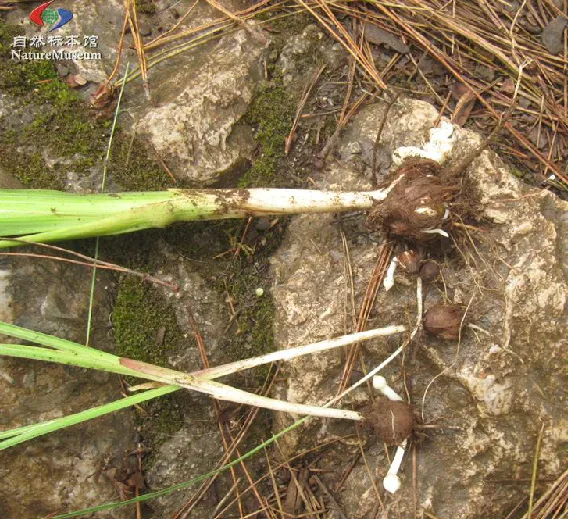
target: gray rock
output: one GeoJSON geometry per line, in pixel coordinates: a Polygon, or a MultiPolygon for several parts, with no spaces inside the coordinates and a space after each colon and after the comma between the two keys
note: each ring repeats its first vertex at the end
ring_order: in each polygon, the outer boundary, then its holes
{"type": "Polygon", "coordinates": [[[365,36],[366,40],[375,45],[384,45],[393,50],[399,53],[404,54],[408,53],[410,49],[402,40],[390,32],[371,23],[367,22],[364,25],[365,36]]]}
{"type": "MultiPolygon", "coordinates": [[[[563,450],[568,438],[568,421],[564,412],[568,395],[568,373],[565,366],[567,277],[566,268],[568,205],[550,193],[527,188],[520,184],[493,153],[484,152],[466,172],[467,191],[478,194],[478,213],[480,232],[470,231],[470,238],[459,241],[459,250],[446,256],[442,265],[444,284],[427,287],[425,309],[442,300],[468,305],[468,326],[463,331],[460,344],[424,335],[415,362],[407,359],[412,381],[412,402],[427,422],[443,428],[428,432],[428,438],[418,448],[418,507],[437,516],[469,519],[503,516],[527,493],[524,485],[501,486],[496,495],[491,479],[530,478],[536,439],[541,423],[545,423],[539,477],[556,477],[563,469],[563,450]]],[[[305,215],[293,218],[283,244],[272,260],[276,309],[275,338],[281,349],[339,335],[351,329],[377,258],[377,245],[361,234],[363,218],[353,217],[349,226],[343,225],[349,249],[356,308],[351,308],[351,290],[344,263],[335,259],[343,249],[340,231],[332,216],[305,215]]],[[[286,364],[288,379],[277,388],[278,397],[293,401],[323,404],[336,394],[344,363],[344,352],[334,351],[286,364]]],[[[420,142],[436,111],[421,102],[403,101],[385,127],[383,142],[390,147],[420,142]]],[[[369,327],[413,322],[416,309],[413,282],[408,285],[397,284],[390,292],[379,291],[369,327]]],[[[367,518],[376,510],[377,495],[369,483],[364,463],[356,464],[338,498],[348,517],[367,518]]],[[[353,433],[352,424],[310,419],[309,425],[286,436],[280,445],[286,455],[313,444],[314,439],[353,433]]],[[[353,120],[353,132],[347,134],[342,146],[349,146],[357,138],[362,149],[373,143],[384,107],[377,105],[369,107],[353,120]]],[[[367,187],[348,162],[334,162],[320,185],[333,189],[367,187]]],[[[388,501],[390,513],[412,517],[412,485],[410,459],[402,469],[402,490],[388,501]]],[[[367,342],[363,347],[365,365],[369,369],[378,364],[401,343],[393,338],[367,342]]],[[[373,478],[381,480],[389,467],[382,447],[369,446],[366,457],[373,478]]],[[[453,157],[459,157],[480,143],[479,136],[458,128],[453,157]]],[[[398,362],[384,370],[384,376],[400,394],[404,394],[398,362]]],[[[344,406],[366,399],[366,391],[359,391],[343,402],[344,406]]],[[[349,465],[345,453],[333,468],[335,475],[349,465]]],[[[277,428],[290,423],[291,416],[278,415],[277,428]]]]}
{"type": "Polygon", "coordinates": [[[278,59],[277,68],[281,72],[284,84],[288,86],[295,84],[301,84],[309,78],[320,64],[324,63],[330,71],[343,65],[346,60],[346,51],[327,36],[318,25],[312,25],[307,26],[301,33],[291,37],[282,50],[278,59]]]}
{"type": "MultiPolygon", "coordinates": [[[[193,423],[183,427],[169,440],[164,443],[156,454],[156,462],[148,473],[147,480],[152,489],[162,488],[182,482],[209,472],[214,468],[216,463],[223,455],[223,450],[219,432],[214,418],[196,415],[193,423]]],[[[172,517],[195,492],[195,487],[188,490],[179,492],[151,502],[157,517],[172,517]]],[[[200,519],[204,519],[211,516],[211,510],[214,505],[207,497],[198,505],[192,516],[200,519]]]]}
{"type": "Polygon", "coordinates": [[[541,40],[546,49],[552,54],[560,54],[564,48],[564,29],[568,23],[568,19],[564,15],[559,15],[547,24],[542,31],[541,40]]]}
{"type": "MultiPolygon", "coordinates": [[[[412,104],[398,102],[394,104],[389,112],[379,144],[377,159],[379,178],[383,177],[392,161],[391,150],[401,146],[421,146],[428,138],[429,130],[433,125],[438,116],[435,107],[423,101],[417,101],[412,104]]],[[[369,178],[372,170],[373,150],[376,141],[378,126],[383,117],[382,105],[373,105],[362,109],[346,130],[342,139],[338,145],[338,151],[342,161],[347,162],[365,177],[369,178]]]]}
{"type": "Polygon", "coordinates": [[[263,50],[261,46],[243,30],[223,38],[213,47],[199,47],[182,61],[174,60],[159,67],[151,73],[161,79],[151,85],[154,105],[144,103],[132,109],[135,125],[135,131],[147,137],[157,151],[172,168],[178,177],[186,179],[198,185],[207,185],[219,180],[222,171],[227,170],[241,158],[248,156],[253,147],[252,134],[247,128],[237,124],[245,112],[252,97],[255,79],[260,77],[259,58],[263,50]]]}
{"type": "MultiPolygon", "coordinates": [[[[0,477],[3,483],[0,493],[0,516],[35,519],[61,510],[74,510],[118,498],[117,488],[104,472],[105,466],[123,466],[128,449],[135,447],[135,432],[129,412],[119,412],[33,440],[0,452],[0,477]]],[[[14,257],[10,262],[3,260],[0,265],[0,320],[79,342],[84,341],[91,278],[87,269],[62,263],[14,257]]],[[[46,363],[2,358],[0,364],[1,379],[0,384],[0,429],[4,430],[68,415],[120,398],[118,379],[110,374],[46,363]]],[[[110,278],[100,272],[95,298],[92,346],[108,349],[110,298],[105,294],[110,278]]],[[[127,517],[126,512],[117,511],[100,517],[127,517]]]]}

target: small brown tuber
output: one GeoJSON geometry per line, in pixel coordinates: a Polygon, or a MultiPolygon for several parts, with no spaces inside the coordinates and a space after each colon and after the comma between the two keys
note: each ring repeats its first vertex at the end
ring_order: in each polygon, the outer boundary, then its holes
{"type": "Polygon", "coordinates": [[[454,304],[443,304],[442,303],[434,306],[427,311],[424,316],[424,328],[429,332],[443,339],[451,340],[458,339],[465,310],[463,306],[454,304]]]}
{"type": "Polygon", "coordinates": [[[415,423],[415,418],[411,408],[406,402],[379,398],[372,405],[365,417],[367,421],[383,442],[388,445],[399,445],[412,434],[415,423]]]}
{"type": "Polygon", "coordinates": [[[434,261],[430,260],[423,263],[419,271],[419,275],[424,282],[429,282],[437,279],[440,273],[440,266],[434,261]]]}

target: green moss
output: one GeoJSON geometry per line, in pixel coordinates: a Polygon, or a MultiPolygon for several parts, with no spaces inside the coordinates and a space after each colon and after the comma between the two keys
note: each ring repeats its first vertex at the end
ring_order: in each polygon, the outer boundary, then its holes
{"type": "Polygon", "coordinates": [[[285,157],[284,150],[285,140],[291,129],[296,107],[292,97],[281,85],[265,85],[255,97],[245,116],[245,121],[255,129],[255,139],[258,144],[258,152],[251,167],[243,176],[239,182],[239,187],[277,187],[286,183],[275,174],[284,162],[285,157]]]}
{"type": "Polygon", "coordinates": [[[108,131],[108,122],[95,120],[89,117],[85,108],[75,92],[59,79],[53,62],[45,60],[19,61],[10,59],[10,51],[14,36],[21,34],[21,29],[6,24],[0,20],[0,89],[11,98],[13,113],[0,121],[0,167],[17,178],[29,187],[62,189],[66,173],[71,170],[77,173],[84,172],[102,157],[108,131]],[[29,122],[19,125],[20,120],[29,122]],[[31,121],[29,114],[33,114],[31,121]]]}
{"type": "MultiPolygon", "coordinates": [[[[272,298],[269,292],[270,281],[268,276],[270,255],[279,244],[284,232],[284,219],[267,231],[256,232],[256,219],[249,224],[246,233],[247,221],[231,220],[215,222],[193,222],[172,226],[163,230],[161,235],[171,247],[175,248],[180,256],[192,261],[193,266],[218,292],[222,300],[226,301],[229,315],[231,306],[235,311],[231,323],[218,346],[224,353],[223,362],[229,362],[272,351],[274,347],[273,332],[274,307],[272,298]],[[264,294],[260,297],[256,295],[256,288],[263,288],[264,294]]],[[[254,370],[256,382],[262,383],[266,372],[258,368],[254,370]]]]}
{"type": "Polygon", "coordinates": [[[13,94],[22,94],[31,92],[38,87],[38,82],[56,78],[57,76],[53,63],[49,61],[41,61],[37,60],[27,61],[17,61],[11,59],[12,44],[15,36],[19,36],[24,34],[23,28],[16,26],[6,24],[4,20],[0,19],[0,88],[4,93],[13,94]]]}
{"type": "MultiPolygon", "coordinates": [[[[10,171],[11,174],[22,182],[25,186],[31,186],[37,189],[64,189],[64,184],[56,169],[50,169],[46,167],[45,161],[41,153],[29,151],[27,153],[21,152],[12,153],[4,159],[0,158],[0,166],[5,170],[10,171]],[[8,161],[8,167],[7,167],[4,160],[8,161]]],[[[0,143],[0,155],[4,153],[0,143]]]]}
{"type": "MultiPolygon", "coordinates": [[[[231,254],[223,256],[222,260],[218,260],[216,271],[212,277],[212,281],[223,298],[231,304],[234,310],[233,321],[223,340],[222,348],[228,362],[264,354],[274,350],[274,340],[273,329],[275,310],[274,303],[269,290],[271,283],[269,275],[269,257],[280,242],[284,232],[284,219],[277,225],[254,238],[255,221],[251,222],[245,234],[246,222],[233,222],[233,228],[225,228],[229,242],[223,250],[233,250],[237,244],[242,244],[243,233],[245,237],[244,246],[237,255],[231,254]],[[263,294],[259,297],[255,291],[262,288],[263,294]]],[[[269,367],[258,368],[245,374],[247,378],[247,387],[254,386],[258,387],[265,381],[269,367]]]]}
{"type": "Polygon", "coordinates": [[[523,179],[526,175],[526,173],[515,167],[512,167],[510,168],[512,175],[520,179],[523,179]]]}
{"type": "Polygon", "coordinates": [[[174,187],[178,187],[163,168],[159,166],[156,162],[148,153],[148,147],[139,139],[118,132],[112,144],[109,174],[122,188],[128,191],[150,191],[163,190],[174,187]]]}
{"type": "Polygon", "coordinates": [[[311,23],[314,23],[314,19],[310,14],[303,11],[289,12],[275,12],[270,10],[257,14],[255,18],[261,21],[267,22],[267,26],[273,31],[276,40],[280,39],[285,43],[291,35],[301,33],[304,28],[311,23]]]}
{"type": "MultiPolygon", "coordinates": [[[[148,283],[132,277],[124,277],[119,283],[118,293],[112,316],[117,355],[123,356],[166,367],[168,355],[187,347],[187,342],[179,328],[173,310],[159,291],[148,283]],[[156,339],[165,330],[162,341],[156,339]]],[[[137,424],[142,430],[147,443],[151,447],[152,452],[156,452],[160,444],[182,427],[186,413],[183,395],[173,394],[141,405],[145,413],[137,413],[137,424]]],[[[148,461],[150,467],[155,460],[151,455],[148,461]]],[[[138,379],[133,379],[130,383],[138,383],[138,379]]]]}
{"type": "Polygon", "coordinates": [[[243,267],[242,262],[240,264],[231,268],[227,273],[224,286],[232,300],[238,313],[235,319],[235,331],[228,340],[225,350],[232,360],[254,356],[273,351],[273,331],[274,307],[273,301],[266,289],[266,279],[261,265],[243,267]],[[265,291],[261,297],[256,294],[256,288],[261,288],[265,291]]]}
{"type": "MultiPolygon", "coordinates": [[[[73,89],[60,80],[52,60],[16,61],[9,58],[13,37],[22,33],[21,28],[8,25],[0,19],[0,90],[11,97],[10,102],[13,106],[13,114],[0,120],[0,168],[16,177],[27,187],[62,189],[70,171],[79,176],[91,173],[94,165],[102,165],[108,143],[111,112],[105,118],[95,117],[73,89]]],[[[125,135],[119,129],[114,137],[108,175],[126,190],[158,190],[173,186],[171,179],[148,154],[146,145],[125,135]]]]}
{"type": "Polygon", "coordinates": [[[114,330],[117,354],[123,356],[163,366],[167,364],[167,356],[185,346],[187,342],[178,326],[173,310],[159,291],[150,284],[136,278],[128,277],[121,280],[113,313],[112,321],[114,330]],[[160,330],[164,331],[163,340],[157,341],[160,330]]]}
{"type": "Polygon", "coordinates": [[[136,8],[138,13],[151,15],[155,13],[157,9],[157,8],[153,0],[138,0],[136,3],[136,8]]]}

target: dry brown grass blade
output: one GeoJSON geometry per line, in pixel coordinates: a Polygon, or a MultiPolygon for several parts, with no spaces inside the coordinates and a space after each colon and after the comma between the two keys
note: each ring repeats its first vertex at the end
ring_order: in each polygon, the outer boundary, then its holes
{"type": "MultiPolygon", "coordinates": [[[[540,168],[542,176],[553,172],[559,180],[567,181],[562,165],[568,146],[568,42],[565,37],[564,56],[553,55],[545,51],[540,40],[525,29],[518,12],[511,11],[504,2],[497,0],[485,0],[441,3],[434,0],[394,0],[387,2],[372,0],[363,4],[354,3],[347,0],[335,0],[327,3],[335,11],[391,32],[429,54],[460,82],[465,84],[492,118],[497,118],[503,105],[507,105],[511,92],[506,91],[504,86],[507,81],[520,79],[519,97],[524,101],[518,104],[517,113],[525,117],[514,117],[514,124],[505,125],[520,146],[527,151],[534,169],[540,168]],[[533,106],[538,106],[542,103],[543,133],[547,148],[542,152],[526,137],[527,115],[534,112],[533,106]],[[478,65],[491,72],[495,79],[475,74],[478,65]],[[552,135],[558,134],[552,145],[552,135]],[[524,67],[524,74],[519,74],[524,67]]],[[[527,10],[539,20],[541,26],[562,12],[549,1],[527,4],[527,10]]],[[[440,84],[433,82],[423,74],[423,78],[438,104],[442,105],[447,93],[440,84]]]]}
{"type": "Polygon", "coordinates": [[[108,86],[117,73],[119,68],[122,56],[122,52],[124,45],[124,41],[126,32],[128,25],[128,11],[125,11],[125,14],[122,27],[120,36],[116,51],[116,58],[115,63],[112,70],[110,74],[107,78],[104,84],[108,86]]]}
{"type": "Polygon", "coordinates": [[[304,0],[296,0],[298,4],[310,12],[318,21],[338,42],[342,44],[349,53],[372,79],[378,87],[384,90],[388,88],[380,76],[373,63],[369,61],[359,48],[343,25],[336,17],[325,0],[316,0],[316,6],[324,12],[327,18],[323,16],[311,5],[304,0]]]}
{"type": "MultiPolygon", "coordinates": [[[[225,17],[211,21],[201,25],[177,31],[181,26],[180,21],[174,26],[144,46],[147,52],[170,43],[196,36],[203,33],[208,33],[217,32],[234,27],[235,23],[229,17],[225,17]]],[[[243,21],[252,19],[261,14],[274,11],[284,4],[286,0],[281,0],[274,2],[271,0],[263,0],[246,9],[233,13],[234,16],[243,21]]],[[[188,17],[191,11],[191,9],[183,16],[188,17]]]]}
{"type": "Polygon", "coordinates": [[[267,44],[267,39],[258,31],[256,31],[251,27],[238,15],[233,13],[229,10],[224,7],[221,3],[216,0],[206,0],[210,5],[216,9],[224,14],[230,20],[234,22],[240,26],[254,38],[262,44],[267,44]]]}
{"type": "Polygon", "coordinates": [[[387,121],[387,117],[389,112],[393,105],[398,101],[399,95],[395,93],[387,103],[384,109],[384,114],[382,118],[381,122],[377,130],[377,132],[373,146],[372,153],[372,179],[377,179],[377,164],[379,147],[381,142],[381,136],[387,121]]]}
{"type": "Polygon", "coordinates": [[[70,250],[57,246],[49,244],[35,243],[31,244],[28,242],[15,238],[11,238],[12,241],[20,241],[28,246],[33,246],[70,255],[80,259],[74,260],[60,256],[54,256],[45,254],[29,253],[15,253],[1,252],[0,256],[18,256],[58,261],[95,268],[105,269],[128,274],[133,275],[151,283],[164,286],[174,291],[179,291],[179,285],[166,282],[160,279],[145,273],[123,267],[119,265],[98,259],[70,250]]]}
{"type": "MultiPolygon", "coordinates": [[[[300,460],[308,454],[321,450],[340,441],[340,438],[335,437],[330,439],[329,440],[311,448],[300,452],[296,454],[290,459],[284,460],[274,467],[272,468],[273,472],[290,465],[294,462],[300,460]]],[[[213,519],[221,519],[227,517],[227,512],[230,507],[234,505],[234,501],[227,504],[225,508],[218,513],[213,519]]],[[[266,479],[270,477],[270,471],[266,471],[261,477],[254,481],[254,485],[258,485],[266,479]]],[[[243,490],[242,495],[244,495],[252,490],[252,486],[250,486],[243,490]]],[[[286,515],[284,516],[287,518],[290,516],[286,515]]]]}
{"type": "MultiPolygon", "coordinates": [[[[357,326],[356,331],[363,331],[365,327],[376,298],[381,283],[387,270],[394,247],[393,243],[387,242],[380,247],[376,264],[374,268],[362,303],[357,321],[357,326]]],[[[340,385],[337,393],[339,394],[344,391],[347,387],[360,350],[360,344],[355,344],[348,349],[347,356],[340,385]]]]}
{"type": "MultiPolygon", "coordinates": [[[[568,515],[568,470],[567,470],[559,476],[545,493],[540,498],[534,505],[530,519],[565,519],[568,515]]],[[[529,519],[529,511],[521,518],[524,519],[529,519]]]]}
{"type": "Polygon", "coordinates": [[[318,158],[322,160],[326,158],[336,145],[343,130],[351,118],[360,108],[366,101],[369,97],[369,93],[363,93],[353,104],[347,112],[347,114],[338,120],[335,130],[322,149],[318,154],[318,158]]]}
{"type": "Polygon", "coordinates": [[[125,6],[127,14],[127,18],[139,61],[139,66],[145,94],[147,99],[150,100],[150,93],[148,81],[148,65],[143,43],[139,28],[136,4],[136,0],[125,0],[125,6]]]}
{"type": "Polygon", "coordinates": [[[527,515],[527,519],[532,519],[532,516],[534,504],[534,499],[536,487],[536,482],[538,474],[538,464],[540,456],[541,450],[542,439],[545,427],[545,424],[543,423],[539,432],[535,449],[533,464],[533,471],[531,479],[531,483],[529,497],[529,501],[527,515]]]}
{"type": "Polygon", "coordinates": [[[194,0],[187,10],[171,28],[166,31],[162,33],[152,40],[145,45],[146,50],[151,48],[160,41],[171,35],[181,26],[190,15],[198,4],[199,0],[194,0]]]}
{"type": "Polygon", "coordinates": [[[276,479],[268,453],[265,448],[264,453],[268,468],[268,471],[274,495],[275,495],[278,507],[278,511],[281,519],[284,519],[285,513],[283,509],[283,505],[277,483],[276,479]]]}

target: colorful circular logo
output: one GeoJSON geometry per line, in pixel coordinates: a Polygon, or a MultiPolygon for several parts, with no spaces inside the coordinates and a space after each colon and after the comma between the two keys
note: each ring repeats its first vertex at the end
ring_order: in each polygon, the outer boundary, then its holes
{"type": "Polygon", "coordinates": [[[55,9],[50,8],[46,8],[41,15],[41,19],[43,20],[45,24],[50,25],[55,24],[59,19],[59,14],[57,10],[55,9]]]}
{"type": "Polygon", "coordinates": [[[49,7],[53,2],[55,0],[51,0],[44,3],[34,9],[30,14],[29,18],[32,22],[41,27],[46,25],[46,26],[50,27],[49,32],[53,31],[67,24],[73,18],[73,14],[71,11],[62,8],[56,9],[49,7]]]}

